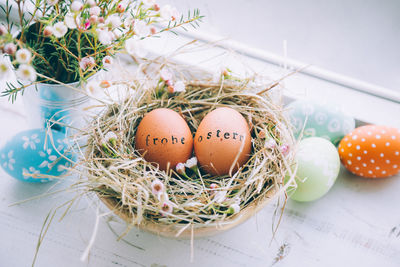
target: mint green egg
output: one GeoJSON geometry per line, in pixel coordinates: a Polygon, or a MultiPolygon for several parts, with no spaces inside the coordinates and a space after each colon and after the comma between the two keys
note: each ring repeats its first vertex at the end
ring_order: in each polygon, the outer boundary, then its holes
{"type": "Polygon", "coordinates": [[[337,150],[333,144],[324,138],[312,137],[300,141],[298,149],[295,158],[297,166],[296,179],[297,187],[294,191],[288,190],[289,195],[291,199],[301,202],[306,202],[315,200],[326,194],[334,184],[338,176],[340,168],[340,160],[337,150]]]}
{"type": "Polygon", "coordinates": [[[298,100],[291,103],[287,106],[287,110],[290,120],[294,127],[294,133],[296,138],[321,137],[331,141],[336,147],[343,137],[355,129],[355,122],[354,118],[350,117],[334,106],[325,105],[305,100],[298,100]],[[305,131],[302,133],[303,126],[305,131]]]}

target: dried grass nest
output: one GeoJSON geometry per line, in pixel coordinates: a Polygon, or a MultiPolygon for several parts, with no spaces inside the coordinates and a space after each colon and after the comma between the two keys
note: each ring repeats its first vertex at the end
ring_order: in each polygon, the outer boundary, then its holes
{"type": "MultiPolygon", "coordinates": [[[[290,148],[294,148],[294,138],[288,121],[284,115],[282,106],[272,101],[265,86],[256,85],[253,79],[237,79],[229,73],[222,74],[220,79],[216,81],[206,75],[193,73],[182,67],[178,70],[171,67],[176,78],[185,81],[186,91],[177,93],[168,93],[166,86],[160,77],[160,72],[164,64],[152,69],[153,74],[138,78],[129,83],[130,93],[121,103],[108,104],[101,116],[93,120],[87,132],[88,138],[84,163],[88,189],[97,193],[101,200],[130,226],[136,226],[142,229],[162,236],[186,238],[210,235],[231,228],[247,219],[263,207],[275,194],[282,192],[284,177],[292,173],[291,169],[294,153],[292,149],[286,152],[282,150],[282,145],[286,145],[290,148]],[[184,178],[173,170],[166,172],[145,161],[134,148],[136,128],[145,114],[154,109],[162,107],[175,110],[185,119],[194,134],[201,121],[206,114],[219,107],[230,107],[241,113],[247,120],[251,129],[252,141],[252,155],[246,164],[231,176],[214,177],[200,171],[196,174],[189,170],[190,179],[184,178]],[[163,195],[155,195],[152,190],[152,182],[160,180],[163,185],[163,195]],[[108,142],[106,137],[112,131],[117,137],[115,142],[108,142]],[[172,213],[164,210],[165,202],[173,207],[172,213]]],[[[146,73],[151,72],[149,67],[146,73]]]]}

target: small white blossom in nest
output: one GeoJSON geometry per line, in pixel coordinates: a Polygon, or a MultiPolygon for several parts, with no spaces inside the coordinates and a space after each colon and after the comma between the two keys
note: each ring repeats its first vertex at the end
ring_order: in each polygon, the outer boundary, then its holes
{"type": "Polygon", "coordinates": [[[185,173],[185,164],[181,163],[178,163],[176,166],[176,170],[178,174],[184,175],[185,173]]]}
{"type": "Polygon", "coordinates": [[[169,70],[168,68],[162,68],[160,72],[160,76],[162,80],[167,81],[171,80],[172,78],[172,74],[169,70]]]}
{"type": "Polygon", "coordinates": [[[32,57],[32,56],[31,52],[27,49],[26,49],[22,48],[24,49],[19,49],[16,53],[16,60],[21,64],[28,64],[30,61],[32,57]]]}
{"type": "Polygon", "coordinates": [[[159,197],[163,192],[164,190],[164,184],[158,179],[156,179],[152,182],[151,187],[152,191],[153,195],[155,195],[158,199],[159,197]]]}
{"type": "Polygon", "coordinates": [[[286,144],[285,144],[281,146],[280,149],[281,153],[285,156],[289,153],[289,146],[286,144]]]}
{"type": "Polygon", "coordinates": [[[185,92],[185,83],[182,81],[177,81],[174,85],[174,92],[185,92]]]}
{"type": "Polygon", "coordinates": [[[240,204],[235,203],[233,204],[231,204],[227,212],[229,214],[235,214],[239,213],[241,209],[239,205],[240,204]]]}
{"type": "Polygon", "coordinates": [[[196,157],[191,157],[193,158],[188,159],[185,164],[187,168],[188,168],[192,169],[196,167],[197,168],[198,161],[196,157]]]}
{"type": "Polygon", "coordinates": [[[273,138],[269,138],[265,143],[265,147],[268,149],[272,149],[276,148],[277,145],[275,140],[273,138]]]}
{"type": "Polygon", "coordinates": [[[227,192],[225,191],[220,191],[218,192],[214,195],[214,196],[213,200],[217,203],[221,203],[225,201],[226,200],[226,196],[227,192]]]}
{"type": "Polygon", "coordinates": [[[105,135],[105,141],[108,143],[112,143],[117,142],[115,141],[119,138],[118,137],[114,132],[111,131],[109,132],[105,135]]]}
{"type": "Polygon", "coordinates": [[[173,207],[172,202],[168,201],[166,201],[162,203],[161,208],[161,213],[163,216],[167,216],[167,215],[172,213],[173,211],[173,207]]]}

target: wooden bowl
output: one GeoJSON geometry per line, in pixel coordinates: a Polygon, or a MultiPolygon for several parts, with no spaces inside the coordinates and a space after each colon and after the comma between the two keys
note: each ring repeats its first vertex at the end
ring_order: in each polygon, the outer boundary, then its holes
{"type": "MultiPolygon", "coordinates": [[[[187,227],[187,225],[167,225],[143,220],[140,224],[135,226],[140,229],[153,234],[169,238],[188,239],[192,238],[192,235],[195,238],[211,236],[221,233],[237,226],[250,218],[268,204],[275,195],[277,189],[271,188],[262,199],[255,201],[235,215],[231,216],[228,220],[220,222],[217,226],[213,225],[206,225],[206,224],[193,227],[187,227]],[[186,227],[186,229],[182,229],[186,227]]],[[[132,220],[128,213],[123,212],[118,205],[118,201],[114,198],[100,197],[100,200],[119,217],[129,224],[132,220]]]]}

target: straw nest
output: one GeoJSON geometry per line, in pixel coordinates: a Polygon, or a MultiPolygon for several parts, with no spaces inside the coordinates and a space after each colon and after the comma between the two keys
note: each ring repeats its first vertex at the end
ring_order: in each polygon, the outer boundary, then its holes
{"type": "Polygon", "coordinates": [[[216,80],[203,73],[186,71],[184,67],[176,68],[169,66],[170,71],[174,73],[174,80],[184,80],[187,89],[183,92],[169,93],[166,85],[159,76],[164,65],[150,66],[142,68],[146,76],[134,79],[129,85],[129,92],[126,98],[119,103],[108,104],[103,113],[92,122],[87,132],[88,138],[84,163],[87,182],[90,191],[94,191],[106,205],[130,225],[164,236],[185,238],[196,236],[212,235],[219,231],[228,229],[244,221],[260,209],[276,194],[282,192],[284,177],[291,173],[291,164],[294,154],[293,149],[294,139],[280,104],[271,100],[267,87],[259,85],[252,79],[241,79],[233,77],[232,73],[226,71],[216,80]],[[252,141],[252,154],[247,163],[231,176],[216,177],[196,169],[187,169],[188,178],[181,176],[175,170],[161,171],[154,165],[145,161],[135,149],[135,132],[144,115],[154,109],[163,107],[171,109],[179,113],[188,124],[193,134],[206,114],[219,107],[230,107],[241,113],[248,122],[251,129],[252,141]],[[154,194],[154,182],[162,182],[162,193],[154,194]],[[117,136],[110,141],[110,131],[117,136]]]}

